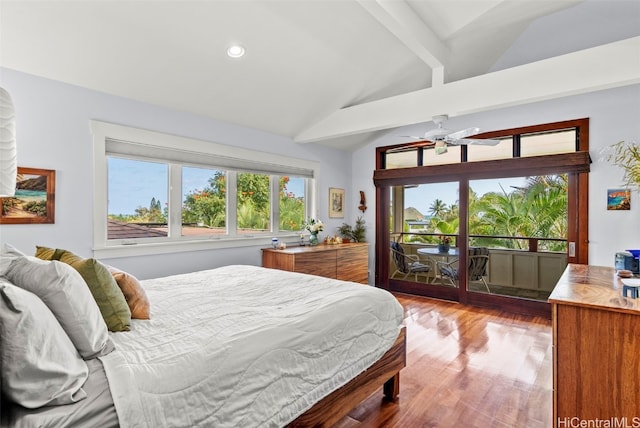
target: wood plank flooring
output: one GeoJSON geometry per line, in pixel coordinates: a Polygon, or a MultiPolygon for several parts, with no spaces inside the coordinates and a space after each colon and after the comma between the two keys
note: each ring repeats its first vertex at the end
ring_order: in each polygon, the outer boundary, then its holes
{"type": "Polygon", "coordinates": [[[399,399],[392,403],[383,401],[381,392],[373,395],[336,424],[334,428],[367,427],[385,427],[408,428],[412,427],[545,428],[552,426],[552,343],[551,320],[461,305],[457,303],[401,294],[395,294],[405,309],[405,323],[407,327],[407,366],[402,370],[399,399]]]}

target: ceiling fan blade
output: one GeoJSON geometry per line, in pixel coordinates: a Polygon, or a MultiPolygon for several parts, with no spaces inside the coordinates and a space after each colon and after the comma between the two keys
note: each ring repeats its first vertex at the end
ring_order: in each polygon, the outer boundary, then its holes
{"type": "Polygon", "coordinates": [[[447,140],[447,144],[458,145],[480,145],[495,146],[499,144],[502,140],[492,139],[480,139],[464,138],[459,139],[451,141],[447,140]]]}
{"type": "Polygon", "coordinates": [[[459,140],[467,137],[481,133],[482,131],[480,128],[476,127],[473,127],[447,134],[447,139],[455,140],[459,140]]]}

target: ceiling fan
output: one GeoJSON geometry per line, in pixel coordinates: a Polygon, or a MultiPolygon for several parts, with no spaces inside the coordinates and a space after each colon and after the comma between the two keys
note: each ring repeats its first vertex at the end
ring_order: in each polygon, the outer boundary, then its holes
{"type": "Polygon", "coordinates": [[[482,132],[481,128],[473,127],[454,132],[443,127],[443,123],[448,119],[448,115],[439,115],[432,118],[437,127],[426,132],[423,137],[406,136],[412,138],[431,141],[435,144],[435,153],[439,155],[447,152],[447,145],[485,145],[494,146],[500,143],[500,140],[494,139],[466,138],[478,134],[482,132]]]}

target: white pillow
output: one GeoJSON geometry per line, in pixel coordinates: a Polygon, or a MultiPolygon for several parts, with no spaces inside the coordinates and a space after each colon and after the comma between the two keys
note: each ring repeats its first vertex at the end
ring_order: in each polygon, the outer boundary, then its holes
{"type": "Polygon", "coordinates": [[[25,256],[25,254],[21,252],[10,244],[5,243],[0,251],[0,276],[4,275],[10,264],[13,260],[19,257],[25,256]]]}
{"type": "Polygon", "coordinates": [[[45,261],[29,256],[23,256],[15,259],[10,265],[5,275],[12,283],[37,295],[48,307],[55,316],[83,358],[89,359],[108,354],[115,348],[108,336],[108,330],[97,304],[84,280],[78,272],[69,265],[58,261],[45,261]]]}
{"type": "Polygon", "coordinates": [[[89,371],[86,363],[80,356],[71,341],[46,305],[35,295],[12,284],[5,278],[0,277],[0,332],[2,339],[2,346],[0,350],[3,372],[3,392],[13,401],[27,408],[36,408],[47,405],[71,404],[87,397],[82,387],[88,377],[89,371]]]}

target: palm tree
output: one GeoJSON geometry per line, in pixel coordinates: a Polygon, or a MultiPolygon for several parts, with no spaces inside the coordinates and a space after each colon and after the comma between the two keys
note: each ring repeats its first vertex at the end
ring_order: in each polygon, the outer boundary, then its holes
{"type": "MultiPolygon", "coordinates": [[[[561,176],[548,176],[530,177],[526,186],[517,188],[509,194],[505,191],[485,194],[474,206],[470,212],[475,214],[472,234],[478,234],[504,236],[518,236],[548,238],[567,238],[567,175],[561,176]]],[[[526,243],[516,240],[508,239],[494,241],[496,245],[508,248],[524,248],[526,243]]],[[[565,243],[552,243],[544,247],[549,249],[562,251],[565,243]]]]}
{"type": "MultiPolygon", "coordinates": [[[[483,214],[481,218],[480,224],[487,226],[491,235],[504,236],[529,236],[535,226],[536,219],[529,210],[527,201],[520,192],[514,192],[508,193],[501,187],[502,192],[494,192],[485,194],[478,203],[479,209],[483,214]]],[[[507,248],[515,248],[522,249],[525,244],[517,240],[509,239],[498,240],[500,246],[507,248]]]]}
{"type": "Polygon", "coordinates": [[[448,208],[446,203],[439,199],[435,199],[429,208],[429,213],[433,216],[442,218],[448,212],[448,208]]]}

